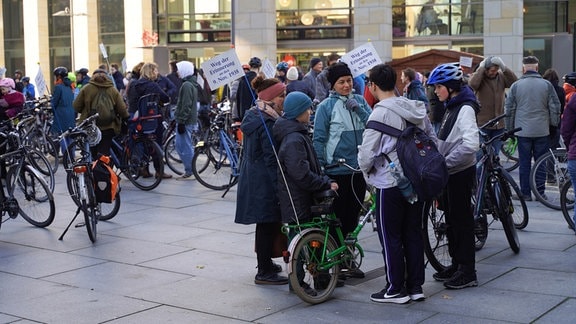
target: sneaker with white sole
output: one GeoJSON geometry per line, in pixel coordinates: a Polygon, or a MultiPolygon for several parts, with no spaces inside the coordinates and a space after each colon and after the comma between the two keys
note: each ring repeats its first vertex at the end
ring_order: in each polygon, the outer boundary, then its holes
{"type": "Polygon", "coordinates": [[[418,288],[409,289],[408,295],[412,301],[424,301],[426,298],[421,287],[416,287],[418,288]]]}
{"type": "Polygon", "coordinates": [[[393,294],[389,294],[386,289],[384,289],[379,292],[372,294],[370,298],[372,301],[382,303],[390,303],[403,304],[408,302],[411,300],[409,296],[404,292],[403,291],[398,293],[393,294]]]}
{"type": "Polygon", "coordinates": [[[473,287],[478,286],[477,278],[476,276],[476,272],[466,273],[462,271],[456,271],[456,273],[448,280],[444,282],[444,287],[451,289],[460,289],[468,287],[473,287]]]}

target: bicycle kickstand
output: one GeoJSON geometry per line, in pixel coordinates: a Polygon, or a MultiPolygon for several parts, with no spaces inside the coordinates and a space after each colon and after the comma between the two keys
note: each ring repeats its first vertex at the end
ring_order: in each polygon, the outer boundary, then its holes
{"type": "Polygon", "coordinates": [[[63,240],[64,235],[66,234],[72,224],[75,220],[79,214],[81,210],[81,209],[80,205],[77,209],[75,216],[73,218],[59,238],[58,240],[63,240]]]}

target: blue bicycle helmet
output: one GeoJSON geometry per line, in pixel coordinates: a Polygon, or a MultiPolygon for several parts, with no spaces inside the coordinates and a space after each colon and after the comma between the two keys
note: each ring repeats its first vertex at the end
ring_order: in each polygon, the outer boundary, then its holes
{"type": "Polygon", "coordinates": [[[430,85],[439,84],[443,84],[452,81],[462,81],[463,73],[460,67],[459,63],[446,63],[438,66],[431,72],[429,77],[426,83],[430,85]]]}
{"type": "Polygon", "coordinates": [[[283,62],[283,61],[279,63],[278,63],[276,67],[277,71],[282,71],[286,72],[288,70],[289,66],[287,62],[283,62]]]}

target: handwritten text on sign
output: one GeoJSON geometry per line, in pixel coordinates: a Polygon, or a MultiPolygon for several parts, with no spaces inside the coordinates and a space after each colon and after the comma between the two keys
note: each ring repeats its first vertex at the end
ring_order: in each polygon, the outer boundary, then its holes
{"type": "Polygon", "coordinates": [[[382,63],[381,59],[372,44],[373,43],[367,43],[360,46],[345,54],[341,59],[341,61],[347,64],[351,71],[354,78],[355,77],[361,75],[368,71],[368,70],[374,66],[382,63]]]}
{"type": "Polygon", "coordinates": [[[202,63],[201,66],[203,70],[211,88],[214,89],[233,81],[244,75],[244,71],[236,53],[234,48],[227,51],[209,60],[202,63]]]}

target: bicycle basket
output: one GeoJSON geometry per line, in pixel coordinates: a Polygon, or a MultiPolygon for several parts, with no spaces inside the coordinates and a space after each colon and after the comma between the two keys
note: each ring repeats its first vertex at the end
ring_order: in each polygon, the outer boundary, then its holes
{"type": "Polygon", "coordinates": [[[327,190],[323,191],[314,193],[314,205],[311,206],[311,211],[314,216],[320,216],[318,215],[328,214],[333,212],[333,201],[337,196],[337,192],[333,190],[327,190]]]}
{"type": "Polygon", "coordinates": [[[96,146],[101,141],[102,135],[100,129],[96,126],[95,122],[93,122],[89,124],[84,128],[84,131],[87,135],[87,140],[90,146],[96,146]]]}

